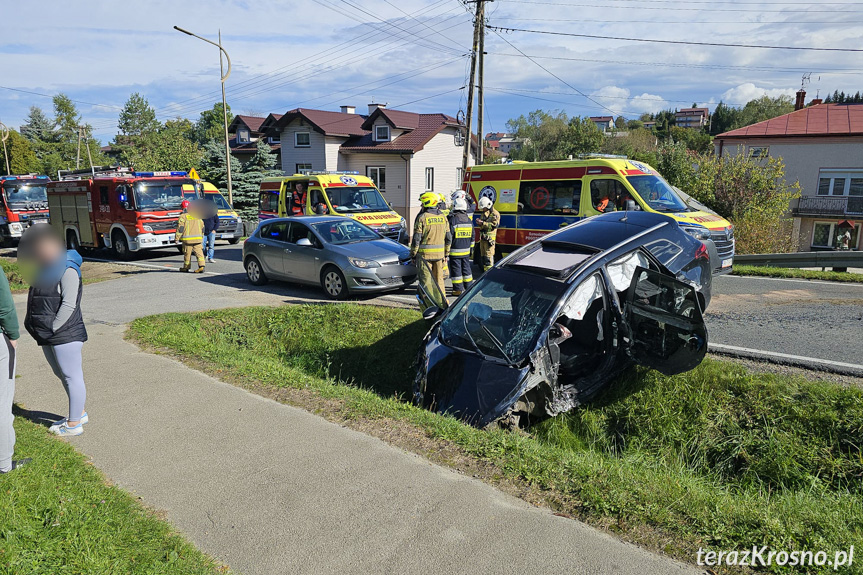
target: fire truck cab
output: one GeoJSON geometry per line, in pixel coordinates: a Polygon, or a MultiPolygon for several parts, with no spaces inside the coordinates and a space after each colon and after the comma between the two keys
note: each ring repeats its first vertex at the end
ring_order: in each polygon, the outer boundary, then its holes
{"type": "Polygon", "coordinates": [[[65,237],[69,249],[109,247],[120,259],[127,257],[131,252],[175,246],[175,236],[178,218],[182,210],[184,186],[195,183],[183,172],[134,172],[127,168],[113,167],[94,167],[94,169],[60,172],[60,181],[50,182],[47,189],[48,206],[52,225],[65,237]]]}
{"type": "Polygon", "coordinates": [[[2,206],[0,213],[0,242],[4,245],[11,245],[17,242],[27,227],[35,223],[46,223],[49,217],[46,192],[46,187],[49,182],[48,176],[33,174],[15,175],[0,176],[0,187],[2,206]]]}

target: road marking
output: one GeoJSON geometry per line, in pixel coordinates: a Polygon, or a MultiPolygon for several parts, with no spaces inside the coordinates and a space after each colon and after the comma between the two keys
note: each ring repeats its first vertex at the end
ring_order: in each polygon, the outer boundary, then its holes
{"type": "Polygon", "coordinates": [[[844,373],[850,370],[858,374],[863,373],[863,365],[835,361],[824,359],[782,353],[714,343],[710,342],[708,345],[708,350],[733,355],[743,355],[767,358],[811,366],[819,366],[828,371],[838,371],[837,367],[844,373]]]}
{"type": "MultiPolygon", "coordinates": [[[[139,262],[132,262],[120,261],[98,258],[86,257],[83,261],[89,261],[122,265],[158,270],[160,271],[173,270],[179,271],[175,264],[160,264],[162,265],[139,262]]],[[[221,276],[229,274],[209,271],[204,271],[203,274],[208,275],[221,276]]]]}
{"type": "Polygon", "coordinates": [[[826,281],[824,280],[812,280],[788,278],[779,278],[759,276],[752,276],[746,275],[742,276],[726,275],[721,278],[752,279],[761,280],[780,281],[796,283],[813,284],[817,284],[846,287],[844,286],[863,288],[863,283],[826,281]]]}

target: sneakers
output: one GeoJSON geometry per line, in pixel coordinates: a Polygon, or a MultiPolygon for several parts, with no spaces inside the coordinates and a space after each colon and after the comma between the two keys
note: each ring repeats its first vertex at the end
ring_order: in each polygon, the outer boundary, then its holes
{"type": "Polygon", "coordinates": [[[0,471],[0,474],[8,473],[25,465],[31,462],[33,458],[25,458],[18,460],[13,460],[12,463],[11,469],[7,471],[0,471]]]}
{"type": "Polygon", "coordinates": [[[50,430],[54,433],[59,436],[77,436],[83,434],[83,423],[79,423],[79,424],[73,427],[68,426],[68,422],[62,422],[56,429],[52,427],[50,430]]]}
{"type": "MultiPolygon", "coordinates": [[[[49,431],[56,433],[56,431],[61,425],[66,424],[68,420],[66,417],[62,419],[57,421],[49,427],[49,431]]],[[[81,424],[88,424],[89,420],[88,414],[85,412],[82,416],[79,422],[81,424]]]]}
{"type": "Polygon", "coordinates": [[[203,266],[199,267],[195,270],[194,273],[201,274],[205,272],[205,267],[203,266]]]}
{"type": "Polygon", "coordinates": [[[210,257],[208,259],[207,257],[207,262],[210,263],[216,263],[216,260],[214,258],[210,257]]]}

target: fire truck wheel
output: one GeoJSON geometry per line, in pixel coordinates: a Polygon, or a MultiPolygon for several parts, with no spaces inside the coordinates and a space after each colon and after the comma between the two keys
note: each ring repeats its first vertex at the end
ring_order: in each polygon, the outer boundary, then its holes
{"type": "Polygon", "coordinates": [[[245,267],[248,279],[253,285],[258,286],[264,285],[268,282],[268,278],[264,272],[260,263],[256,258],[252,256],[247,259],[245,263],[245,267]]]}
{"type": "Polygon", "coordinates": [[[79,243],[77,235],[73,230],[68,230],[67,233],[66,244],[67,242],[67,249],[77,251],[81,251],[80,241],[79,243]]]}
{"type": "Polygon", "coordinates": [[[128,259],[130,255],[130,252],[127,240],[124,234],[119,231],[115,231],[112,235],[112,248],[115,256],[122,260],[128,259]]]}

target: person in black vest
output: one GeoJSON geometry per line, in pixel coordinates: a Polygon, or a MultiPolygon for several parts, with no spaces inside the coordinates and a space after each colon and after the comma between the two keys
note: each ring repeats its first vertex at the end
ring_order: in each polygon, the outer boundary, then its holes
{"type": "Polygon", "coordinates": [[[85,409],[86,391],[82,363],[82,348],[87,336],[80,305],[83,289],[81,273],[82,257],[74,250],[67,250],[62,240],[49,225],[39,224],[30,227],[21,238],[18,252],[23,271],[31,286],[29,291],[24,326],[41,348],[53,371],[63,384],[69,400],[69,416],[58,421],[50,427],[50,431],[61,436],[80,435],[89,419],[85,409]]]}

